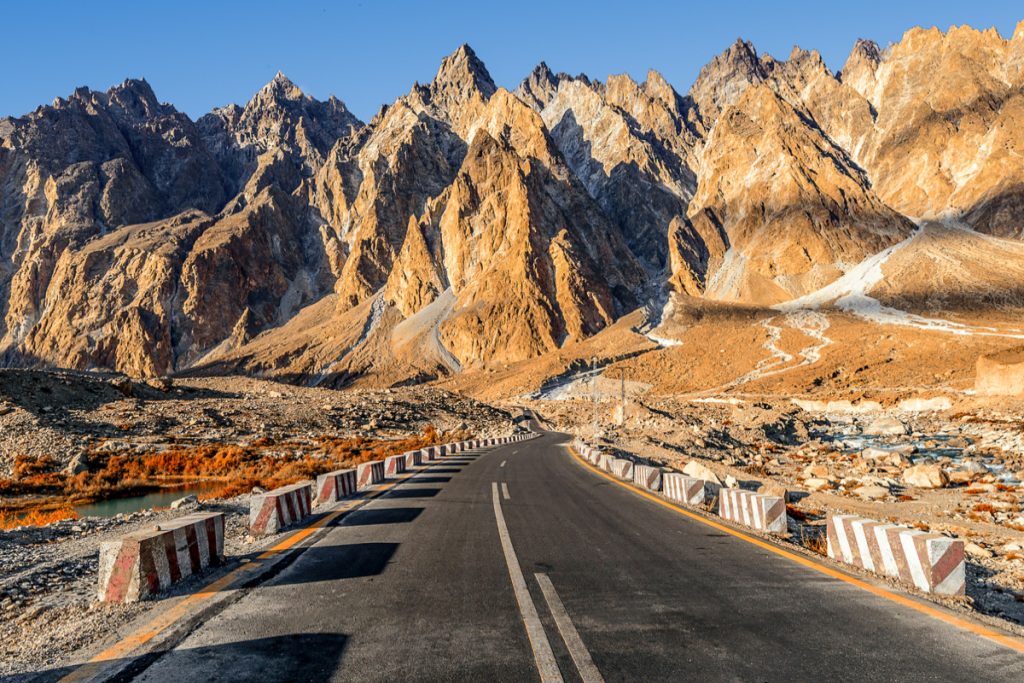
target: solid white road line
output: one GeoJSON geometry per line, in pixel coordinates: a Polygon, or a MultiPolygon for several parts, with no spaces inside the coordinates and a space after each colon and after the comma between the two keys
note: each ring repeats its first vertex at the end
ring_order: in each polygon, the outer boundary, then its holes
{"type": "Polygon", "coordinates": [[[542,682],[563,682],[562,677],[529,591],[517,557],[512,544],[501,508],[497,482],[492,482],[492,499],[501,543],[515,595],[542,682]]]}
{"type": "Polygon", "coordinates": [[[500,467],[505,467],[507,460],[503,460],[501,464],[500,463],[500,467]]]}
{"type": "Polygon", "coordinates": [[[557,593],[549,577],[545,574],[537,573],[535,576],[565,644],[579,672],[584,683],[604,683],[604,679],[597,668],[557,593]]]}
{"type": "Polygon", "coordinates": [[[510,495],[508,487],[506,482],[502,482],[501,485],[502,493],[505,500],[510,500],[510,495]]]}

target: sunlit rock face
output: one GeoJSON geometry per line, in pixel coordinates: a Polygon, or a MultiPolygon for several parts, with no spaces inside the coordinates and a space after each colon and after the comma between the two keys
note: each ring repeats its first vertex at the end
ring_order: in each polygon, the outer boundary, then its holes
{"type": "MultiPolygon", "coordinates": [[[[671,294],[767,305],[802,296],[830,283],[864,259],[907,238],[917,222],[942,221],[948,228],[1017,239],[1023,235],[1024,27],[1009,38],[961,26],[948,31],[914,29],[884,51],[868,40],[857,41],[841,70],[831,71],[816,51],[797,48],[781,61],[740,40],[709,61],[689,90],[679,90],[654,70],[641,81],[624,74],[599,79],[553,72],[543,61],[511,92],[496,85],[479,57],[465,44],[443,59],[431,83],[417,84],[364,125],[335,97],[319,102],[279,73],[246,104],[221,107],[195,121],[158,100],[146,81],[128,81],[103,93],[82,88],[21,118],[0,120],[0,329],[5,363],[111,368],[140,376],[221,364],[302,378],[322,377],[328,368],[367,368],[369,356],[385,358],[394,377],[429,356],[432,372],[501,365],[548,353],[601,331],[629,312],[671,294]]],[[[898,281],[886,290],[898,299],[898,281]]]]}

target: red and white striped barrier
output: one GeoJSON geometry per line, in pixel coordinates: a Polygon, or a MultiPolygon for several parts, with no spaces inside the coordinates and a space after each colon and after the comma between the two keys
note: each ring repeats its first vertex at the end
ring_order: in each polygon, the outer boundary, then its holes
{"type": "Polygon", "coordinates": [[[317,496],[316,501],[318,505],[335,502],[355,493],[357,489],[356,482],[356,469],[351,468],[327,473],[318,476],[316,486],[317,496]]]}
{"type": "Polygon", "coordinates": [[[924,592],[946,595],[965,595],[965,568],[964,545],[962,540],[903,526],[883,523],[851,515],[830,515],[827,524],[828,556],[875,573],[891,577],[913,586],[924,592]]]}
{"type": "Polygon", "coordinates": [[[373,461],[362,463],[357,466],[357,486],[358,490],[364,489],[383,481],[385,477],[384,465],[384,461],[373,461]]]}
{"type": "Polygon", "coordinates": [[[692,505],[703,505],[705,500],[705,488],[703,480],[687,477],[679,473],[664,473],[662,483],[662,492],[665,497],[676,502],[692,505]]]}
{"type": "Polygon", "coordinates": [[[118,540],[100,543],[98,599],[105,602],[125,603],[145,599],[209,567],[222,564],[224,560],[224,513],[197,513],[161,523],[156,527],[127,535],[118,540]]]}
{"type": "Polygon", "coordinates": [[[394,478],[406,471],[404,455],[395,455],[384,458],[384,474],[385,478],[394,478]]]}
{"type": "Polygon", "coordinates": [[[618,477],[627,480],[632,480],[633,476],[633,462],[629,460],[617,458],[614,458],[611,463],[612,467],[611,472],[618,477]]]}
{"type": "Polygon", "coordinates": [[[309,482],[302,482],[263,493],[251,496],[249,529],[252,536],[261,536],[273,534],[279,530],[302,520],[311,514],[312,491],[313,485],[309,482]]]}
{"type": "Polygon", "coordinates": [[[422,465],[421,455],[421,451],[411,451],[402,455],[405,460],[405,466],[406,470],[422,465]]]}
{"type": "Polygon", "coordinates": [[[719,515],[723,518],[762,531],[773,533],[785,533],[787,529],[786,507],[782,497],[764,495],[736,488],[721,488],[719,495],[719,515]]]}
{"type": "Polygon", "coordinates": [[[660,468],[650,466],[646,465],[636,464],[633,469],[633,482],[642,488],[652,491],[660,491],[662,487],[662,472],[660,468]]]}
{"type": "Polygon", "coordinates": [[[601,453],[598,460],[598,467],[603,470],[607,472],[612,472],[612,465],[615,459],[614,457],[609,454],[605,453],[601,453]]]}

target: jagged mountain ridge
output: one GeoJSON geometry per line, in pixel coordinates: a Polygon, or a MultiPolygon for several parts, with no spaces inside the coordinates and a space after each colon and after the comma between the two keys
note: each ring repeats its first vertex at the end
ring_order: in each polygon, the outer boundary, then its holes
{"type": "Polygon", "coordinates": [[[954,216],[992,236],[1021,237],[1020,166],[1024,28],[1009,39],[963,27],[945,33],[915,29],[887,50],[859,40],[841,72],[831,73],[818,54],[798,49],[780,62],[740,40],[707,64],[689,92],[682,95],[653,70],[641,84],[624,75],[601,80],[552,72],[543,62],[511,93],[497,86],[473,50],[465,45],[443,60],[432,83],[414,87],[364,125],[336,98],[317,102],[279,73],[245,105],[219,108],[196,121],[157,100],[146,81],[128,81],[102,94],[83,89],[23,117],[0,120],[0,330],[7,363],[106,368],[150,376],[206,366],[342,382],[386,364],[395,380],[522,360],[594,334],[667,289],[677,294],[765,305],[801,296],[832,281],[865,257],[906,238],[919,220],[954,216]],[[929,91],[937,68],[947,72],[947,87],[929,91]]]}

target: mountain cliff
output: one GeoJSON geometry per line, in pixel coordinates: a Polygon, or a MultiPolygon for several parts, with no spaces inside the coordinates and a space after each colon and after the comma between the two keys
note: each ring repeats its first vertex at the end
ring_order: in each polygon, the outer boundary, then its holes
{"type": "MultiPolygon", "coordinates": [[[[130,80],[101,93],[84,88],[24,116],[0,120],[0,343],[5,364],[114,369],[136,375],[222,370],[279,374],[301,381],[342,384],[374,372],[385,382],[417,381],[460,370],[493,368],[549,353],[598,333],[626,314],[669,295],[767,306],[798,298],[831,284],[869,256],[905,241],[922,222],[941,221],[1000,240],[1024,237],[1024,23],[1011,38],[966,27],[911,30],[885,50],[869,40],[858,40],[841,70],[832,72],[816,51],[797,48],[780,61],[740,39],[706,65],[688,91],[677,90],[653,69],[641,83],[624,74],[598,79],[553,72],[543,61],[511,92],[495,84],[481,58],[466,44],[442,60],[435,76],[361,123],[339,99],[316,100],[279,73],[246,103],[216,109],[195,121],[157,98],[145,80],[130,80]]],[[[893,301],[914,270],[909,247],[884,287],[893,301]]],[[[995,242],[972,241],[973,261],[995,242]]],[[[990,247],[1004,259],[1019,253],[1006,245],[990,247]]]]}

